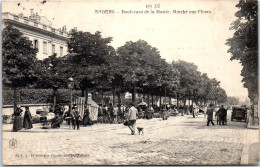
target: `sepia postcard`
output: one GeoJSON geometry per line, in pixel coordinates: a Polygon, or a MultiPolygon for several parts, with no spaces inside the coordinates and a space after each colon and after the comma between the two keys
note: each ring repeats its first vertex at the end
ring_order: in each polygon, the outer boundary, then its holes
{"type": "Polygon", "coordinates": [[[185,1],[177,0],[107,0],[75,0],[3,0],[1,18],[2,44],[2,165],[140,165],[172,165],[176,166],[203,165],[259,165],[258,64],[258,0],[189,0],[185,1]]]}

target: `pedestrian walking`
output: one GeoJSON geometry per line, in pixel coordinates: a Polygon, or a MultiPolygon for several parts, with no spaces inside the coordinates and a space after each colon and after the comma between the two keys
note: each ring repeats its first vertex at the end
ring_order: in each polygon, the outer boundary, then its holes
{"type": "Polygon", "coordinates": [[[29,109],[29,106],[26,106],[25,109],[24,117],[23,124],[23,128],[28,129],[29,129],[33,128],[32,123],[32,116],[29,109]]]}
{"type": "Polygon", "coordinates": [[[128,126],[131,131],[131,134],[134,135],[135,135],[136,119],[138,112],[136,108],[134,107],[134,103],[131,102],[130,105],[129,112],[127,120],[128,120],[128,126]]]}
{"type": "Polygon", "coordinates": [[[209,126],[210,121],[213,126],[215,125],[213,121],[213,118],[214,106],[215,105],[211,104],[210,104],[208,109],[207,107],[207,113],[206,111],[207,117],[207,126],[209,126]]]}
{"type": "Polygon", "coordinates": [[[15,109],[13,116],[14,116],[13,129],[13,131],[16,132],[22,129],[23,125],[22,124],[22,119],[21,115],[23,111],[24,110],[22,110],[20,105],[17,105],[16,111],[15,109]]]}

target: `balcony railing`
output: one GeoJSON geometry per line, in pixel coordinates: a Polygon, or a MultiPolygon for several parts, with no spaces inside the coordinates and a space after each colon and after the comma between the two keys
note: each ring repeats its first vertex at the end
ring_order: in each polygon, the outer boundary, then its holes
{"type": "Polygon", "coordinates": [[[34,20],[30,20],[29,18],[24,17],[20,17],[16,15],[9,13],[3,13],[2,16],[2,20],[7,19],[14,20],[21,23],[26,24],[30,26],[32,26],[37,27],[46,31],[48,31],[64,37],[69,38],[69,36],[67,32],[63,31],[59,30],[61,29],[56,29],[54,28],[41,23],[35,22],[34,20]]]}

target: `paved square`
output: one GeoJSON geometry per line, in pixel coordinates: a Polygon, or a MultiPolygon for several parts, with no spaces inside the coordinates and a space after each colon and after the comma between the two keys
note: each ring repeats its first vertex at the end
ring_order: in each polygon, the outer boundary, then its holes
{"type": "Polygon", "coordinates": [[[11,132],[12,125],[8,124],[3,124],[3,164],[6,165],[239,165],[241,158],[243,147],[259,141],[259,130],[251,129],[246,129],[246,123],[242,122],[230,121],[230,110],[228,116],[228,126],[206,126],[206,119],[203,114],[196,118],[192,118],[192,115],[172,117],[165,121],[158,118],[149,120],[137,119],[137,126],[144,126],[144,135],[130,135],[130,130],[121,124],[96,124],[92,126],[82,127],[78,130],[69,129],[65,122],[60,129],[41,129],[39,124],[34,124],[34,128],[30,130],[24,130],[17,132],[11,132]],[[16,141],[16,145],[12,146],[9,141],[16,141]]]}

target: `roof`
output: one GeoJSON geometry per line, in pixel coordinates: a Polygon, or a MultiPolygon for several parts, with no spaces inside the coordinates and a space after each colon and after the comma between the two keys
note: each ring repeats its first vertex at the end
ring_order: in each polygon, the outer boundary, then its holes
{"type": "Polygon", "coordinates": [[[92,106],[93,107],[99,107],[99,106],[95,101],[90,98],[88,98],[87,104],[92,106]]]}
{"type": "Polygon", "coordinates": [[[142,101],[142,102],[137,105],[147,105],[147,103],[146,103],[142,101]]]}

